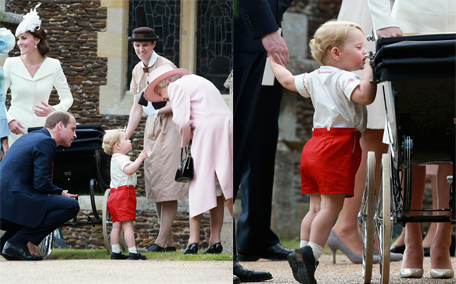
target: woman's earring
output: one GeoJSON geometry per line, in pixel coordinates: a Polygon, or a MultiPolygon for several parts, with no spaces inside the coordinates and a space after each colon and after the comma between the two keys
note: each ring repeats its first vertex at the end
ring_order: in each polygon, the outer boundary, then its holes
{"type": "Polygon", "coordinates": [[[34,47],[35,48],[37,48],[36,44],[34,47]]]}

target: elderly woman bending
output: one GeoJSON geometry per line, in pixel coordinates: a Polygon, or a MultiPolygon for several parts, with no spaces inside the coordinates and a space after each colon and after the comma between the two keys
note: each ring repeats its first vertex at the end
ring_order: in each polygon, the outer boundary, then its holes
{"type": "Polygon", "coordinates": [[[233,128],[232,114],[223,99],[218,89],[209,81],[202,77],[195,75],[189,75],[185,69],[173,69],[169,64],[158,68],[149,75],[148,79],[150,83],[145,93],[146,99],[151,102],[164,101],[169,101],[174,114],[173,121],[177,126],[181,139],[181,147],[186,147],[192,138],[192,156],[194,160],[194,178],[190,181],[189,196],[190,236],[187,247],[183,254],[196,254],[198,249],[201,221],[204,212],[210,210],[211,235],[209,241],[209,249],[204,253],[220,253],[222,249],[220,235],[223,222],[224,206],[225,201],[232,216],[233,178],[232,168],[233,160],[232,134],[233,128]]]}

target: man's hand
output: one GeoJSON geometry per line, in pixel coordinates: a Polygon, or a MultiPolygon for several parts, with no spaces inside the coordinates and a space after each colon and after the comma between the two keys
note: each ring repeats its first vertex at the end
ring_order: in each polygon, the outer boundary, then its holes
{"type": "Polygon", "coordinates": [[[75,194],[68,193],[68,190],[63,190],[61,195],[64,196],[72,198],[75,198],[79,195],[75,194]]]}
{"type": "Polygon", "coordinates": [[[386,28],[385,28],[377,30],[377,34],[378,38],[387,37],[396,37],[401,36],[403,35],[401,30],[397,27],[388,27],[386,28]]]}
{"type": "Polygon", "coordinates": [[[262,43],[264,47],[270,56],[272,56],[277,63],[281,65],[285,65],[289,63],[289,58],[288,49],[284,40],[280,35],[278,32],[273,32],[262,37],[262,43]]]}

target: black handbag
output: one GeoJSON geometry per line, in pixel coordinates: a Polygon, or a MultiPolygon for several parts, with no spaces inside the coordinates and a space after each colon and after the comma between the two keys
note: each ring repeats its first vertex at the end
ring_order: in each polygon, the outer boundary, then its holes
{"type": "Polygon", "coordinates": [[[181,148],[181,161],[179,164],[175,177],[175,182],[180,182],[187,183],[193,179],[194,167],[193,163],[193,159],[191,155],[191,147],[192,141],[191,139],[189,144],[185,149],[185,157],[182,157],[183,155],[183,148],[181,148]]]}

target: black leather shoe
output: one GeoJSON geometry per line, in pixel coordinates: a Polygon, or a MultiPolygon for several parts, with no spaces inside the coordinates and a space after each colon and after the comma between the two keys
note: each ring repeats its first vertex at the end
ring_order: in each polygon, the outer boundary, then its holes
{"type": "Polygon", "coordinates": [[[131,260],[146,260],[147,258],[147,257],[143,255],[138,252],[136,253],[129,253],[128,259],[131,260]]]}
{"type": "Polygon", "coordinates": [[[174,246],[172,247],[166,247],[164,248],[164,252],[175,252],[176,251],[176,247],[174,246]]]}
{"type": "Polygon", "coordinates": [[[198,245],[197,243],[193,243],[189,245],[188,245],[186,249],[184,250],[183,254],[197,254],[198,250],[198,245]]]}
{"type": "Polygon", "coordinates": [[[223,248],[220,242],[213,244],[210,248],[205,251],[204,254],[220,254],[223,250],[223,248]]]}
{"type": "Polygon", "coordinates": [[[43,258],[41,255],[35,254],[31,254],[31,258],[35,261],[39,261],[44,259],[43,258]]]}
{"type": "Polygon", "coordinates": [[[403,246],[393,246],[390,248],[390,252],[404,254],[405,249],[405,245],[401,245],[403,246]]]}
{"type": "Polygon", "coordinates": [[[130,257],[126,255],[120,252],[120,253],[111,252],[110,260],[111,259],[127,259],[130,257]]]}
{"type": "MultiPolygon", "coordinates": [[[[266,271],[260,270],[247,269],[242,266],[236,261],[237,260],[233,261],[233,274],[239,278],[240,282],[258,282],[271,279],[273,278],[271,274],[270,273],[266,271]]],[[[233,281],[235,284],[234,280],[234,276],[233,281]]]]}
{"type": "Polygon", "coordinates": [[[146,249],[148,250],[146,251],[157,252],[164,252],[165,250],[164,248],[160,246],[155,243],[154,243],[146,249]]]}
{"type": "Polygon", "coordinates": [[[233,284],[241,283],[241,280],[239,279],[240,278],[235,275],[233,275],[233,284]]]}
{"type": "Polygon", "coordinates": [[[6,260],[19,260],[34,261],[41,260],[37,258],[37,259],[33,258],[28,249],[26,245],[21,246],[17,246],[13,245],[8,242],[6,242],[2,251],[2,254],[6,260]]]}
{"type": "Polygon", "coordinates": [[[295,279],[300,283],[313,284],[317,284],[315,277],[315,272],[316,268],[319,263],[315,260],[312,249],[309,245],[305,247],[299,248],[297,249],[287,257],[289,264],[292,269],[293,275],[295,279]]]}
{"type": "Polygon", "coordinates": [[[284,247],[280,244],[275,244],[277,245],[272,246],[260,251],[253,251],[246,249],[238,248],[238,261],[255,261],[261,258],[278,261],[281,260],[286,260],[288,255],[294,251],[284,247]]]}

